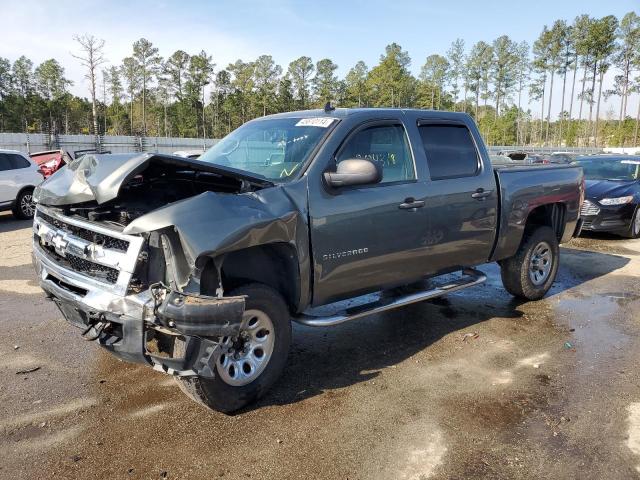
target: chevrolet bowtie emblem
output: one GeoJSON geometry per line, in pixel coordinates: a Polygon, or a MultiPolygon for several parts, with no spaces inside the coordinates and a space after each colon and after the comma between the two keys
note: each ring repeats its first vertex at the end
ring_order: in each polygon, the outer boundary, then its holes
{"type": "Polygon", "coordinates": [[[56,233],[49,242],[55,249],[56,253],[64,257],[66,248],[68,244],[68,242],[61,233],[56,233]]]}

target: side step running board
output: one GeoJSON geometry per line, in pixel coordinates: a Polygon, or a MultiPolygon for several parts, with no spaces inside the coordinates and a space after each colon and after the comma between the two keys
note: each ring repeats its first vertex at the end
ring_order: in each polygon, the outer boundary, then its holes
{"type": "Polygon", "coordinates": [[[369,315],[389,310],[422,301],[439,297],[449,293],[471,287],[485,282],[487,278],[485,274],[475,269],[467,268],[462,271],[462,277],[451,282],[434,288],[430,290],[414,293],[393,298],[381,298],[380,300],[370,303],[356,306],[328,316],[316,316],[308,314],[304,314],[293,318],[293,320],[304,325],[322,327],[335,325],[360,318],[369,315]]]}

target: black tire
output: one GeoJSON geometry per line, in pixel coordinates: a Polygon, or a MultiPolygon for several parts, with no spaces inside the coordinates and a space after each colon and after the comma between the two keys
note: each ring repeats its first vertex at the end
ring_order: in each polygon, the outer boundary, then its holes
{"type": "Polygon", "coordinates": [[[25,189],[19,193],[16,199],[15,204],[12,210],[13,215],[18,219],[24,220],[33,218],[35,213],[35,205],[33,202],[33,189],[25,189]]]}
{"type": "Polygon", "coordinates": [[[206,379],[199,377],[176,377],[178,384],[182,391],[195,401],[211,409],[227,414],[234,412],[255,401],[264,395],[280,376],[286,363],[291,341],[291,325],[289,311],[285,302],[278,292],[267,286],[255,283],[242,286],[230,292],[230,296],[246,295],[246,310],[258,310],[267,314],[273,324],[275,336],[272,354],[265,368],[256,379],[245,385],[235,386],[225,383],[217,369],[215,379],[206,379]]]}
{"type": "Polygon", "coordinates": [[[640,237],[640,207],[636,207],[634,214],[632,217],[630,226],[628,231],[622,234],[623,237],[632,239],[636,239],[640,237]]]}
{"type": "Polygon", "coordinates": [[[531,300],[537,300],[543,297],[551,287],[556,277],[559,265],[559,249],[558,242],[555,232],[547,226],[539,226],[525,231],[524,237],[518,250],[515,255],[500,262],[502,283],[507,291],[516,297],[531,300]],[[530,274],[532,266],[532,258],[539,247],[544,249],[545,243],[549,248],[551,259],[551,265],[546,276],[538,275],[540,283],[536,284],[530,274]]]}

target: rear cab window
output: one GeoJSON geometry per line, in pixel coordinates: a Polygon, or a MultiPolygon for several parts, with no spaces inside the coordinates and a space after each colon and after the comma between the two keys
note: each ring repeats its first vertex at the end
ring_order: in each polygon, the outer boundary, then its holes
{"type": "Polygon", "coordinates": [[[418,128],[427,159],[431,180],[440,180],[476,176],[480,171],[479,155],[471,133],[465,125],[459,124],[419,123],[418,128]]]}

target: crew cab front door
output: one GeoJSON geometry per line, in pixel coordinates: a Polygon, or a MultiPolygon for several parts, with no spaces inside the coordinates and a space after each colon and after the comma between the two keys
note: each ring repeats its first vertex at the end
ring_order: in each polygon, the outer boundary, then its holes
{"type": "Polygon", "coordinates": [[[352,158],[365,158],[382,165],[383,177],[380,184],[346,187],[332,190],[319,188],[309,202],[312,247],[314,264],[314,304],[322,304],[385,287],[404,283],[421,277],[422,268],[414,255],[424,243],[426,224],[424,184],[417,179],[415,162],[404,125],[400,120],[369,123],[360,126],[349,135],[334,157],[336,162],[352,158]]]}

